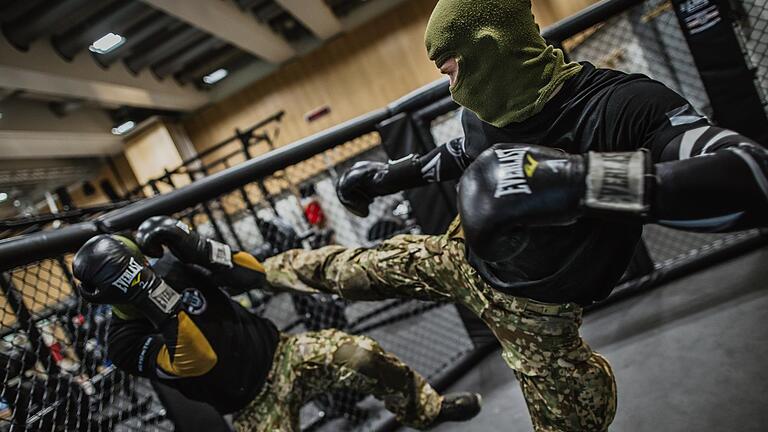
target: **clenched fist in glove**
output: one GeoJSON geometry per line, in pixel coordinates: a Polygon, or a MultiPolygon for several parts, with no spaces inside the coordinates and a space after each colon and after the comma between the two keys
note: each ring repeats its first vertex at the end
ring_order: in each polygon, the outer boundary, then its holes
{"type": "Polygon", "coordinates": [[[136,245],[126,238],[114,235],[98,235],[84,244],[74,257],[73,266],[73,274],[81,283],[78,288],[83,298],[87,301],[98,304],[128,305],[137,310],[158,327],[174,316],[180,308],[181,297],[148,267],[146,260],[136,245]]]}
{"type": "Polygon", "coordinates": [[[586,215],[606,214],[638,220],[648,212],[653,167],[646,152],[569,154],[553,149],[539,146],[516,144],[497,144],[481,154],[466,170],[460,183],[458,203],[467,244],[480,258],[493,261],[505,256],[505,251],[488,249],[498,248],[505,236],[517,236],[521,229],[539,226],[567,225],[586,215]]]}
{"type": "Polygon", "coordinates": [[[410,187],[414,178],[421,178],[421,170],[418,157],[412,155],[401,160],[388,163],[365,161],[358,162],[340,177],[337,186],[337,195],[341,203],[351,212],[360,217],[368,217],[370,205],[376,197],[392,194],[410,187]]]}
{"type": "Polygon", "coordinates": [[[159,257],[163,255],[163,246],[167,246],[173,255],[183,262],[200,265],[207,268],[232,267],[232,252],[228,245],[202,237],[188,227],[185,223],[167,216],[156,216],[148,219],[139,226],[136,235],[137,242],[144,253],[152,257],[159,257]]]}

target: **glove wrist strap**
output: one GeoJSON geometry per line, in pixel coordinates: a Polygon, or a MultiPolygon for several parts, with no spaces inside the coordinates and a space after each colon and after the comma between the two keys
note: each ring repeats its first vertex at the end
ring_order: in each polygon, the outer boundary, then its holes
{"type": "Polygon", "coordinates": [[[164,281],[160,279],[159,283],[153,283],[152,285],[140,299],[137,299],[137,305],[146,318],[158,329],[169,320],[175,317],[181,306],[181,295],[172,288],[164,281]]]}
{"type": "Polygon", "coordinates": [[[422,178],[420,159],[415,155],[411,154],[401,159],[393,161],[389,161],[387,168],[382,177],[376,182],[377,186],[375,191],[378,196],[383,196],[409,189],[420,182],[422,178]]]}
{"type": "Polygon", "coordinates": [[[649,193],[650,182],[648,178],[652,167],[647,153],[643,151],[635,152],[607,153],[590,152],[588,158],[589,167],[586,179],[586,187],[584,204],[589,210],[629,213],[643,215],[649,211],[649,193]]]}
{"type": "Polygon", "coordinates": [[[210,263],[229,268],[233,268],[232,257],[232,250],[228,245],[211,239],[206,239],[209,247],[207,248],[209,252],[208,256],[210,263]]]}

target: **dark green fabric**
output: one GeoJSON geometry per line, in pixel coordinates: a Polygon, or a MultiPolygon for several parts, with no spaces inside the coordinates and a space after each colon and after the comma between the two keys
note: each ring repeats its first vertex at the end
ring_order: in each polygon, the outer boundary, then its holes
{"type": "Polygon", "coordinates": [[[138,245],[134,241],[129,238],[125,236],[119,235],[112,235],[113,238],[122,242],[131,252],[134,257],[139,260],[143,263],[146,262],[146,258],[138,245]]]}
{"type": "Polygon", "coordinates": [[[456,57],[459,64],[459,75],[451,91],[454,101],[477,114],[480,119],[497,127],[503,127],[514,122],[520,122],[539,112],[550,97],[564,81],[576,75],[582,68],[578,63],[566,63],[562,51],[547,44],[540,35],[532,13],[530,0],[439,0],[428,23],[425,38],[426,46],[430,59],[440,64],[447,58],[456,57]]]}
{"type": "Polygon", "coordinates": [[[132,305],[128,304],[121,304],[119,305],[112,305],[112,310],[113,314],[120,318],[124,320],[146,320],[146,319],[139,309],[132,305]]]}

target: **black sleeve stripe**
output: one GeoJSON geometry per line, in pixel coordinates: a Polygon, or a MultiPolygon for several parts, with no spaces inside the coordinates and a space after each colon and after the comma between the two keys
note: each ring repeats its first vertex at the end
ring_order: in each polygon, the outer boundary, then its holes
{"type": "Polygon", "coordinates": [[[716,135],[703,145],[701,149],[694,154],[698,155],[707,153],[711,153],[720,149],[725,145],[737,145],[733,137],[738,135],[738,133],[728,130],[723,130],[716,135]]]}
{"type": "Polygon", "coordinates": [[[665,153],[668,154],[673,151],[676,153],[676,160],[683,160],[691,157],[691,153],[695,145],[699,140],[710,128],[709,126],[704,126],[699,128],[689,130],[676,138],[669,144],[667,149],[665,149],[665,153]]]}
{"type": "MultiPolygon", "coordinates": [[[[768,200],[768,180],[764,172],[751,154],[739,147],[734,147],[727,149],[734,152],[744,160],[749,167],[757,183],[767,200],[768,200]]],[[[753,144],[745,143],[743,145],[751,146],[753,144]]]]}
{"type": "Polygon", "coordinates": [[[712,230],[712,232],[716,232],[730,228],[744,215],[744,212],[738,212],[736,213],[712,218],[689,220],[659,220],[658,223],[662,225],[674,228],[681,229],[712,230]]]}
{"type": "Polygon", "coordinates": [[[457,138],[452,140],[447,143],[446,148],[448,152],[453,158],[456,162],[459,167],[463,170],[468,166],[466,159],[467,157],[466,155],[465,142],[464,138],[457,138]]]}
{"type": "Polygon", "coordinates": [[[441,158],[442,154],[438,153],[428,162],[421,169],[421,173],[424,180],[431,183],[437,182],[441,181],[440,175],[441,165],[441,158]]]}
{"type": "Polygon", "coordinates": [[[706,126],[704,132],[695,141],[693,145],[689,150],[689,153],[683,157],[682,150],[680,156],[680,160],[682,160],[690,158],[700,154],[705,146],[718,136],[717,135],[722,131],[722,129],[710,126],[706,126]]]}
{"type": "Polygon", "coordinates": [[[665,153],[671,157],[673,153],[677,153],[677,160],[683,160],[709,153],[712,153],[727,146],[737,145],[740,138],[733,139],[739,136],[738,133],[732,131],[710,126],[705,126],[687,131],[672,141],[669,145],[670,149],[665,149],[665,153]]]}

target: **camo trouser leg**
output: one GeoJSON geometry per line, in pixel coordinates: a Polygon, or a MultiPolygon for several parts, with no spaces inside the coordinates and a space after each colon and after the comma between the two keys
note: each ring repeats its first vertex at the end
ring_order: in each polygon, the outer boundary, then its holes
{"type": "Polygon", "coordinates": [[[612,422],[616,409],[616,389],[614,375],[606,359],[592,350],[579,335],[582,310],[577,304],[546,304],[504,294],[487,285],[467,261],[460,225],[457,219],[445,235],[439,236],[404,235],[395,237],[372,249],[331,246],[312,251],[300,250],[290,251],[267,260],[265,266],[269,282],[278,290],[334,293],[350,300],[375,300],[393,298],[407,298],[462,303],[485,321],[501,343],[503,358],[515,372],[524,394],[534,427],[538,431],[605,431],[612,422]]]}
{"type": "Polygon", "coordinates": [[[247,407],[236,415],[235,425],[238,432],[251,431],[264,431],[299,432],[299,411],[304,404],[320,394],[335,390],[348,390],[371,395],[383,401],[387,409],[396,415],[401,423],[417,429],[424,429],[433,422],[440,410],[442,398],[422,377],[394,356],[384,351],[378,343],[368,337],[350,335],[335,329],[283,336],[274,357],[274,362],[264,389],[247,407]]]}

